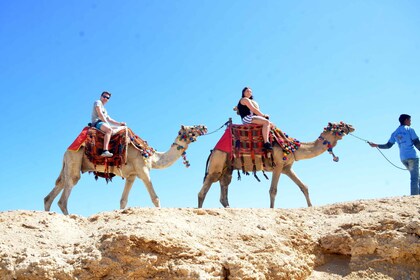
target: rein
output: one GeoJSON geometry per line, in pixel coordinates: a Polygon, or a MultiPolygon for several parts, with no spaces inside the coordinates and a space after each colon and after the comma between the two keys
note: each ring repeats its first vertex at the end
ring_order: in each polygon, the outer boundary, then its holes
{"type": "Polygon", "coordinates": [[[227,126],[232,123],[232,118],[228,118],[230,119],[220,127],[217,129],[211,132],[205,134],[202,136],[205,136],[215,133],[220,130],[225,126],[227,126]]]}
{"type": "MultiPolygon", "coordinates": [[[[409,169],[403,168],[402,168],[396,165],[389,160],[377,146],[376,148],[387,161],[392,165],[397,168],[401,170],[407,170],[409,169]]],[[[367,143],[368,144],[370,144],[370,141],[367,140],[357,136],[351,133],[348,134],[358,139],[367,143]]]]}

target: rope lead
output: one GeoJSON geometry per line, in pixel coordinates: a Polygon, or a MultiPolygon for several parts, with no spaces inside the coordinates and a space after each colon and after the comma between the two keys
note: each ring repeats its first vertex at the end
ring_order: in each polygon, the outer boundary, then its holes
{"type": "MultiPolygon", "coordinates": [[[[377,146],[376,148],[387,161],[392,165],[397,168],[401,170],[409,170],[406,168],[402,168],[396,165],[389,160],[377,146]]],[[[359,137],[351,133],[348,134],[354,137],[367,143],[368,144],[372,143],[371,142],[365,139],[359,137]]]]}

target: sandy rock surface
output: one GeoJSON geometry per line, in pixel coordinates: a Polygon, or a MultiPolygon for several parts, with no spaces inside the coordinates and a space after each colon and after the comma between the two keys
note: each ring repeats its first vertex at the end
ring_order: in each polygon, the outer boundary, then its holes
{"type": "Polygon", "coordinates": [[[18,211],[0,212],[0,279],[204,279],[408,279],[420,279],[420,195],[373,200],[364,200],[318,207],[288,210],[284,209],[208,209],[180,208],[134,208],[102,213],[86,218],[75,215],[64,216],[60,214],[34,211],[18,211]]]}

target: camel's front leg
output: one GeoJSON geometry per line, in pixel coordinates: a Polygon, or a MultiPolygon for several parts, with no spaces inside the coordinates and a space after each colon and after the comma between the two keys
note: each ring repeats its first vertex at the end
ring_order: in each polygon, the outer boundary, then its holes
{"type": "Polygon", "coordinates": [[[128,202],[128,197],[134,182],[136,177],[135,175],[130,175],[130,176],[126,178],[126,180],[124,188],[120,201],[120,209],[124,209],[126,206],[128,202]]]}
{"type": "Polygon", "coordinates": [[[290,168],[291,169],[284,170],[283,173],[289,177],[293,182],[297,184],[303,193],[306,199],[308,207],[311,207],[312,205],[312,204],[310,200],[308,188],[297,176],[294,171],[290,168]]]}
{"type": "Polygon", "coordinates": [[[141,177],[141,178],[145,185],[151,199],[155,207],[160,207],[160,202],[158,197],[155,192],[153,185],[151,181],[149,172],[145,172],[145,175],[147,176],[141,177]]]}
{"type": "Polygon", "coordinates": [[[272,175],[271,186],[269,191],[270,197],[270,208],[274,208],[276,195],[277,195],[277,188],[280,177],[282,170],[283,169],[275,168],[273,171],[272,175]]]}

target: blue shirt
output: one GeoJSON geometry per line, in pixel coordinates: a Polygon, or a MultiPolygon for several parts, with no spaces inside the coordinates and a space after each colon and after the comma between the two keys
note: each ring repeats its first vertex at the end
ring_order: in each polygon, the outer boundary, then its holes
{"type": "Polygon", "coordinates": [[[414,158],[418,158],[417,154],[414,148],[413,141],[418,138],[418,137],[415,132],[410,126],[402,125],[401,125],[393,132],[388,142],[393,144],[396,143],[398,144],[400,151],[400,159],[403,160],[414,158]]]}

